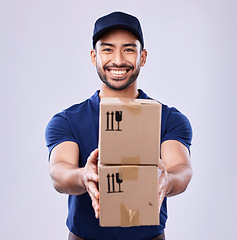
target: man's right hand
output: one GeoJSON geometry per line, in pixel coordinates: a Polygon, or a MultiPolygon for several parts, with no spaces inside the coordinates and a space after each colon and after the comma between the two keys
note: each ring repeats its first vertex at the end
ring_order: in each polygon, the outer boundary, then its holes
{"type": "Polygon", "coordinates": [[[83,179],[84,185],[92,201],[92,205],[94,209],[96,218],[99,218],[99,193],[97,185],[99,180],[98,171],[98,149],[95,149],[95,150],[91,152],[90,156],[88,157],[87,162],[84,168],[83,179]]]}

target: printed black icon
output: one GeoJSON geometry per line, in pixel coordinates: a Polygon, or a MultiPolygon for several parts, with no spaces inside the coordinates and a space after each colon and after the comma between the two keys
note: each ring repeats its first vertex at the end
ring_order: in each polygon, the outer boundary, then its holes
{"type": "Polygon", "coordinates": [[[119,191],[117,192],[123,192],[121,190],[121,186],[120,185],[123,181],[124,180],[119,178],[119,173],[116,173],[116,181],[119,185],[119,191]]]}
{"type": "Polygon", "coordinates": [[[121,189],[121,184],[123,181],[123,179],[120,179],[120,175],[119,173],[113,174],[115,173],[111,174],[111,177],[110,174],[107,174],[108,188],[107,194],[108,193],[117,193],[124,192],[121,189]],[[116,177],[116,182],[118,185],[118,191],[115,191],[115,179],[116,177]]]}
{"type": "Polygon", "coordinates": [[[111,113],[109,112],[106,113],[107,117],[107,126],[106,131],[118,131],[122,131],[119,126],[119,124],[122,120],[122,111],[115,111],[115,115],[113,111],[112,111],[111,113]],[[114,128],[114,114],[115,116],[115,121],[116,121],[118,125],[116,130],[114,128]]]}
{"type": "Polygon", "coordinates": [[[122,120],[122,111],[116,111],[115,114],[115,119],[118,123],[118,126],[116,131],[121,131],[121,129],[119,129],[119,122],[123,121],[122,120]]]}

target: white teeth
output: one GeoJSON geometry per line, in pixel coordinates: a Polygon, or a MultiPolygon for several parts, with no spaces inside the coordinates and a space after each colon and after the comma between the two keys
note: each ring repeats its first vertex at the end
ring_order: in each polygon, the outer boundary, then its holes
{"type": "Polygon", "coordinates": [[[115,75],[124,75],[126,72],[126,70],[110,70],[111,73],[115,75]]]}

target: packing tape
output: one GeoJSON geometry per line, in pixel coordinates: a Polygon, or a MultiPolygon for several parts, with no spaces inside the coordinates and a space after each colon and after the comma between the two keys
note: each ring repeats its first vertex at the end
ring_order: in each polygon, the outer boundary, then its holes
{"type": "Polygon", "coordinates": [[[121,164],[123,165],[130,164],[139,165],[140,163],[140,156],[135,156],[131,157],[121,157],[121,164]]]}
{"type": "Polygon", "coordinates": [[[120,103],[121,101],[122,107],[124,107],[125,108],[133,114],[141,114],[141,110],[142,106],[141,102],[138,102],[133,99],[125,98],[119,98],[120,103]]]}
{"type": "Polygon", "coordinates": [[[121,226],[125,227],[126,226],[137,226],[141,225],[139,223],[139,211],[137,210],[133,210],[128,208],[128,206],[127,206],[123,203],[121,203],[120,206],[121,225],[121,226]]]}
{"type": "Polygon", "coordinates": [[[127,180],[137,180],[138,178],[138,166],[126,166],[122,165],[124,166],[119,167],[119,175],[120,179],[127,180]]]}

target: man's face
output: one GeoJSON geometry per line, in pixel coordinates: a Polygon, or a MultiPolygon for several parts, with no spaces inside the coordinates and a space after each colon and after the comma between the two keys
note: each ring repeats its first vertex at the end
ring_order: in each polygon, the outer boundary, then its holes
{"type": "Polygon", "coordinates": [[[91,54],[93,63],[96,67],[98,74],[103,83],[107,85],[110,89],[117,90],[122,90],[134,83],[138,76],[140,71],[140,67],[145,64],[146,56],[146,50],[141,51],[141,44],[133,34],[128,31],[120,29],[115,29],[117,30],[112,30],[103,35],[100,39],[96,44],[95,50],[92,50],[91,54]]]}

